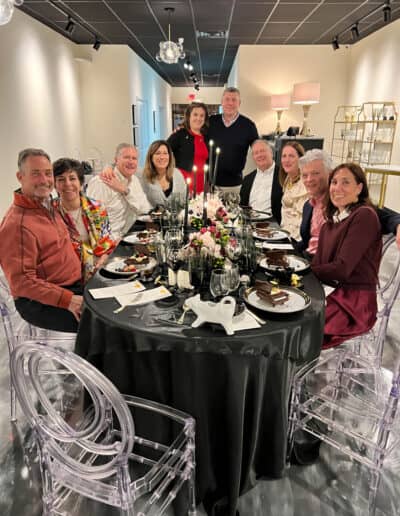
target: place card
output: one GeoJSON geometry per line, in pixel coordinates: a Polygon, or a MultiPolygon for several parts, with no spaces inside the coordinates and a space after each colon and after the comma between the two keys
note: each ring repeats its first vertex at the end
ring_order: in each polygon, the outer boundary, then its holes
{"type": "Polygon", "coordinates": [[[94,299],[102,299],[124,295],[131,295],[141,291],[145,290],[144,285],[139,281],[134,281],[120,285],[100,288],[90,289],[88,290],[94,299]]]}
{"type": "Polygon", "coordinates": [[[127,294],[115,296],[118,303],[122,306],[132,306],[138,304],[144,304],[162,299],[168,297],[172,295],[170,291],[164,286],[160,286],[155,288],[134,294],[127,294]]]}
{"type": "Polygon", "coordinates": [[[267,249],[286,250],[292,250],[294,249],[291,243],[283,243],[267,242],[263,242],[263,246],[262,244],[263,249],[267,249]]]}

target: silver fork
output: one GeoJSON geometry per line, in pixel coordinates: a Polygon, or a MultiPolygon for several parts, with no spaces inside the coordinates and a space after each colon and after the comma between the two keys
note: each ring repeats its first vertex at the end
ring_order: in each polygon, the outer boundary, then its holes
{"type": "MultiPolygon", "coordinates": [[[[114,314],[117,314],[123,311],[126,307],[130,306],[129,302],[128,304],[123,305],[113,311],[114,314]]],[[[136,305],[136,301],[140,299],[142,296],[142,294],[140,293],[136,294],[135,295],[135,303],[136,305]]]]}

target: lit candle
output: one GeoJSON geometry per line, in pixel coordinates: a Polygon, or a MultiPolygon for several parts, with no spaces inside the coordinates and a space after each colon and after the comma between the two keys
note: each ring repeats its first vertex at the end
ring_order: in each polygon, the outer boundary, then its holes
{"type": "Polygon", "coordinates": [[[209,165],[210,181],[210,185],[212,182],[213,164],[213,150],[214,142],[215,141],[211,140],[209,142],[209,165]]]}
{"type": "Polygon", "coordinates": [[[192,179],[188,178],[186,180],[186,196],[185,203],[184,222],[184,229],[185,231],[188,225],[188,212],[189,196],[189,192],[191,180],[192,179]]]}
{"type": "Polygon", "coordinates": [[[212,181],[213,187],[213,191],[214,191],[216,180],[218,163],[219,157],[221,150],[218,146],[216,149],[216,156],[214,169],[213,176],[213,183],[212,181]]]}
{"type": "Polygon", "coordinates": [[[197,167],[195,164],[192,169],[194,178],[193,189],[193,197],[195,198],[197,194],[197,167]]]}
{"type": "Polygon", "coordinates": [[[207,174],[209,170],[209,168],[207,164],[205,164],[204,167],[204,179],[203,192],[204,202],[205,200],[206,193],[207,179],[207,174]]]}

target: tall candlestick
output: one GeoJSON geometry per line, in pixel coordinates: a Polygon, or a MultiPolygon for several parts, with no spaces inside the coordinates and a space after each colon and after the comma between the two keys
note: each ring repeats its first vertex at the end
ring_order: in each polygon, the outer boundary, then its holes
{"type": "Polygon", "coordinates": [[[203,207],[203,227],[207,227],[207,218],[208,220],[207,213],[207,202],[204,202],[203,207]]]}
{"type": "Polygon", "coordinates": [[[211,140],[209,142],[209,167],[210,181],[210,185],[212,182],[213,164],[213,150],[214,142],[215,141],[211,140]]]}
{"type": "Polygon", "coordinates": [[[207,174],[209,170],[209,168],[207,164],[205,164],[204,167],[204,177],[203,194],[203,204],[205,201],[206,197],[207,176],[207,174]]]}
{"type": "Polygon", "coordinates": [[[185,203],[184,222],[184,230],[185,232],[188,225],[188,214],[189,194],[189,189],[191,181],[190,177],[189,179],[188,177],[186,180],[186,196],[185,203]]]}
{"type": "Polygon", "coordinates": [[[218,146],[216,149],[216,156],[214,170],[213,174],[212,189],[214,192],[216,180],[217,174],[217,170],[219,157],[221,150],[218,146]]]}
{"type": "Polygon", "coordinates": [[[195,164],[192,169],[194,178],[193,189],[193,197],[195,198],[197,194],[197,167],[195,164]]]}

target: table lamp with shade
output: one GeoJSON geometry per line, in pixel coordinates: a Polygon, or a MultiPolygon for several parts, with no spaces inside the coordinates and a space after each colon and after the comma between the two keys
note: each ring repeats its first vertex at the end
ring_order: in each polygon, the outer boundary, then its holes
{"type": "Polygon", "coordinates": [[[290,105],[290,94],[278,94],[276,95],[271,95],[271,109],[276,111],[277,115],[277,125],[275,131],[276,134],[280,134],[281,130],[280,121],[283,110],[288,110],[290,105]]]}
{"type": "Polygon", "coordinates": [[[310,109],[312,104],[318,104],[320,99],[320,83],[314,82],[307,82],[303,83],[298,83],[294,85],[293,94],[293,104],[298,104],[302,105],[303,109],[304,116],[303,121],[303,125],[300,134],[304,136],[311,136],[312,134],[311,130],[308,126],[308,117],[310,109]]]}

